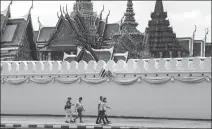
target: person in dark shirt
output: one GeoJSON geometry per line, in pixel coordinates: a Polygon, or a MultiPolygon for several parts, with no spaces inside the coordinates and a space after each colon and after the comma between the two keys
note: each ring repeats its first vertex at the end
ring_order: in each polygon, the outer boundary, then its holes
{"type": "Polygon", "coordinates": [[[73,122],[72,115],[71,106],[73,106],[75,105],[71,103],[71,99],[73,98],[69,97],[68,98],[66,102],[65,107],[66,108],[64,108],[66,112],[65,120],[66,118],[65,122],[68,123],[70,122],[68,121],[73,122]]]}
{"type": "Polygon", "coordinates": [[[98,105],[98,115],[96,120],[96,124],[97,124],[101,123],[100,114],[101,116],[100,108],[102,107],[103,101],[102,103],[103,97],[101,95],[100,98],[98,105]]]}

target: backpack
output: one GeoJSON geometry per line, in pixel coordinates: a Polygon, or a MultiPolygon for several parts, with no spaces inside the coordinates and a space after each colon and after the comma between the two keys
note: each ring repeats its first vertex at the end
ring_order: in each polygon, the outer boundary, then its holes
{"type": "Polygon", "coordinates": [[[64,108],[66,111],[66,109],[70,109],[71,107],[71,102],[67,101],[64,108]]]}

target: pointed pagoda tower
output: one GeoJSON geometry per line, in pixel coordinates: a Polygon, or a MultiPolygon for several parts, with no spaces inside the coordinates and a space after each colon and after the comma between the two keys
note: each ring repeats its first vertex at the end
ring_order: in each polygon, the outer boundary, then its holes
{"type": "Polygon", "coordinates": [[[132,0],[128,0],[127,4],[127,8],[125,13],[124,16],[125,17],[123,22],[122,22],[120,26],[120,30],[117,34],[116,32],[113,37],[115,41],[114,46],[115,52],[123,52],[121,53],[128,51],[129,53],[129,58],[133,58],[136,59],[144,57],[143,53],[144,47],[143,41],[144,37],[144,36],[137,28],[138,24],[135,19],[135,15],[133,7],[133,3],[132,0]]]}
{"type": "Polygon", "coordinates": [[[133,3],[132,0],[128,0],[127,4],[127,8],[125,14],[124,13],[125,18],[123,23],[121,25],[121,33],[126,33],[126,31],[130,34],[141,35],[141,32],[137,30],[138,23],[136,21],[134,17],[135,15],[133,7],[133,3]]]}
{"type": "Polygon", "coordinates": [[[169,20],[166,20],[167,16],[167,12],[164,12],[164,10],[162,0],[156,0],[155,8],[153,13],[151,13],[151,16],[152,20],[150,20],[148,24],[148,28],[146,28],[146,35],[148,35],[148,42],[147,42],[151,53],[153,57],[158,58],[182,57],[184,55],[188,55],[185,53],[188,53],[183,47],[179,45],[177,38],[176,40],[176,35],[173,31],[172,27],[168,26],[170,25],[169,20]]]}

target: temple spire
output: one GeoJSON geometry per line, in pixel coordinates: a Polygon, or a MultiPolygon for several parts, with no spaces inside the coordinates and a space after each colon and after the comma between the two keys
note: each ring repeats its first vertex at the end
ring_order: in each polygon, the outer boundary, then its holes
{"type": "Polygon", "coordinates": [[[156,2],[154,12],[157,13],[163,13],[164,11],[162,0],[156,0],[156,2]]]}
{"type": "Polygon", "coordinates": [[[128,33],[141,33],[137,30],[136,26],[137,28],[138,24],[135,19],[134,17],[135,15],[133,7],[133,3],[132,0],[128,0],[127,4],[127,8],[126,11],[124,15],[125,16],[123,21],[121,25],[122,30],[124,31],[126,30],[130,32],[128,33]]]}
{"type": "Polygon", "coordinates": [[[156,58],[169,58],[186,56],[189,53],[181,46],[176,38],[176,34],[173,32],[173,28],[170,25],[169,20],[167,20],[167,12],[164,12],[164,10],[162,0],[156,0],[155,9],[153,13],[151,13],[151,17],[152,19],[148,22],[148,26],[146,29],[146,33],[149,34],[149,37],[152,37],[147,40],[151,54],[156,58]]]}
{"type": "Polygon", "coordinates": [[[125,17],[124,22],[130,22],[136,24],[137,25],[139,24],[135,22],[135,17],[134,19],[135,13],[134,12],[132,0],[128,0],[127,4],[127,8],[125,14],[124,13],[125,17]]]}
{"type": "MultiPolygon", "coordinates": [[[[121,22],[120,31],[114,34],[113,37],[115,40],[114,51],[118,53],[129,52],[129,58],[138,59],[145,57],[146,57],[144,54],[143,49],[145,46],[143,48],[143,40],[144,36],[137,28],[138,24],[135,19],[134,17],[135,15],[133,7],[133,3],[132,0],[128,0],[127,4],[127,8],[125,14],[124,12],[124,17],[122,17],[121,22]],[[123,19],[123,23],[122,21],[123,19]]],[[[149,51],[145,52],[148,56],[148,52],[149,51]]],[[[148,47],[145,48],[148,49],[148,47]]]]}

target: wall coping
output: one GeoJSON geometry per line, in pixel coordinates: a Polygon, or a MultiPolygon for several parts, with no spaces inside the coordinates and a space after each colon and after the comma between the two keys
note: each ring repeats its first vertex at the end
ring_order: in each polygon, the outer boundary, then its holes
{"type": "Polygon", "coordinates": [[[87,64],[85,61],[76,62],[76,61],[69,62],[65,61],[64,62],[60,61],[5,61],[1,62],[1,81],[2,83],[6,82],[14,84],[18,84],[22,82],[26,82],[47,83],[56,81],[62,83],[70,83],[79,81],[79,82],[83,81],[88,83],[97,84],[107,81],[112,81],[119,84],[132,84],[138,82],[142,80],[151,83],[159,84],[167,82],[176,80],[187,83],[210,81],[211,79],[211,57],[197,57],[193,58],[172,58],[150,59],[141,59],[137,60],[131,59],[126,62],[120,59],[116,64],[113,60],[106,62],[102,60],[97,62],[93,61],[89,61],[87,64]],[[102,68],[108,69],[112,72],[114,76],[110,78],[110,77],[101,78],[99,74],[102,68]]]}
{"type": "Polygon", "coordinates": [[[180,73],[206,73],[211,72],[211,57],[207,57],[203,58],[201,57],[198,57],[194,58],[176,58],[146,59],[141,59],[137,60],[131,59],[126,62],[122,60],[119,60],[116,64],[113,60],[109,60],[108,62],[101,60],[97,62],[93,61],[90,61],[87,63],[84,61],[77,62],[75,61],[70,62],[70,63],[66,61],[62,62],[63,61],[2,61],[1,64],[1,75],[24,75],[22,74],[30,75],[28,74],[37,75],[42,75],[42,73],[45,73],[49,75],[62,74],[71,74],[75,75],[92,74],[98,74],[101,70],[103,68],[109,69],[111,71],[118,74],[156,74],[154,73],[162,74],[175,73],[173,74],[180,73]]]}

